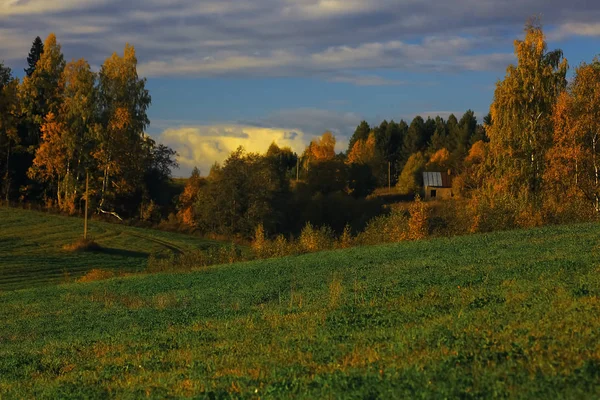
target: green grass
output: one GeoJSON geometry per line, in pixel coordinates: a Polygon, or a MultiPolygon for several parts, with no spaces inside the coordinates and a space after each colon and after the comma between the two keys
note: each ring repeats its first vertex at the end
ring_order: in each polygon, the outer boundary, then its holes
{"type": "Polygon", "coordinates": [[[79,218],[64,217],[32,211],[0,207],[0,291],[43,286],[76,279],[92,269],[104,269],[124,273],[144,271],[150,253],[159,256],[199,249],[204,249],[219,243],[190,236],[136,228],[94,221],[90,221],[89,234],[103,249],[99,252],[70,252],[63,249],[65,245],[71,244],[81,238],[83,233],[83,219],[79,218]]]}
{"type": "Polygon", "coordinates": [[[0,398],[87,398],[192,397],[227,398],[596,398],[600,396],[600,226],[589,224],[498,233],[337,251],[209,268],[202,272],[138,276],[86,284],[72,284],[0,294],[0,398]]]}

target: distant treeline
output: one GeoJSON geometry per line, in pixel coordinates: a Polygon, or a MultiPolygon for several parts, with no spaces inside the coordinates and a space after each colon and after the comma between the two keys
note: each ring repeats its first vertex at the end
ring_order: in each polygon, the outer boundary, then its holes
{"type": "MultiPolygon", "coordinates": [[[[298,236],[306,225],[331,228],[332,233],[349,235],[369,228],[373,233],[394,230],[393,224],[401,217],[390,203],[399,198],[410,199],[422,192],[424,170],[450,173],[454,197],[432,214],[419,205],[430,231],[444,229],[450,234],[594,219],[600,210],[600,60],[578,66],[569,85],[566,78],[568,64],[560,50],[548,51],[543,31],[537,19],[526,23],[524,40],[514,41],[517,64],[508,66],[505,78],[497,83],[490,113],[479,122],[471,109],[459,118],[455,116],[383,122],[373,127],[364,121],[356,128],[346,152],[335,154],[336,137],[328,131],[310,143],[301,155],[273,143],[264,154],[247,153],[241,147],[220,165],[216,163],[204,177],[196,168],[184,186],[177,188],[169,177],[176,153],[144,136],[150,99],[143,80],[137,78],[134,48],[127,46],[123,57],[112,55],[95,75],[84,60],[65,64],[53,34],[43,46],[36,40],[30,55],[30,67],[23,82],[13,79],[8,68],[1,68],[0,129],[0,165],[3,197],[23,201],[46,201],[63,210],[76,213],[81,202],[86,170],[90,175],[93,208],[178,229],[194,230],[200,233],[251,238],[258,226],[266,238],[278,235],[298,236]]],[[[407,238],[415,235],[402,233],[390,237],[407,238]]]]}

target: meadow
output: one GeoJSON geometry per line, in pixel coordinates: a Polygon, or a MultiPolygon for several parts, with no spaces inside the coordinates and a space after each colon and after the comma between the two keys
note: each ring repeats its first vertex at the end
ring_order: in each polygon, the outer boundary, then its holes
{"type": "Polygon", "coordinates": [[[164,257],[194,250],[204,250],[212,246],[221,246],[221,243],[186,235],[143,229],[97,221],[90,221],[89,234],[101,247],[101,251],[91,252],[70,252],[63,248],[77,241],[83,234],[83,219],[56,215],[20,209],[0,207],[0,291],[44,286],[78,279],[92,269],[100,269],[122,274],[145,271],[149,256],[164,257]]]}
{"type": "MultiPolygon", "coordinates": [[[[596,398],[600,397],[600,224],[584,224],[409,242],[382,246],[365,247],[211,267],[188,273],[139,275],[88,283],[76,283],[0,292],[0,398],[187,398],[596,398]]],[[[1,265],[19,256],[7,256],[5,241],[1,265]]]]}

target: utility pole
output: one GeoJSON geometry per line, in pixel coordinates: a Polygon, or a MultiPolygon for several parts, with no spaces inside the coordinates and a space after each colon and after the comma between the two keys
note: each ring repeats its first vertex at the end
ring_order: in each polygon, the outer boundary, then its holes
{"type": "Polygon", "coordinates": [[[388,191],[391,192],[391,162],[388,162],[388,191]]]}
{"type": "Polygon", "coordinates": [[[88,208],[89,188],[89,174],[86,170],[86,182],[85,203],[84,224],[84,240],[87,239],[88,223],[88,208]]]}
{"type": "Polygon", "coordinates": [[[297,160],[296,173],[296,183],[300,182],[299,181],[299,156],[297,156],[297,160]]]}

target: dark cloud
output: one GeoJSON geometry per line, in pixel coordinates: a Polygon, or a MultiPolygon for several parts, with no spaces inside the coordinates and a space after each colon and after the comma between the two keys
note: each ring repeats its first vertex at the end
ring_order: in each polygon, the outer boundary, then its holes
{"type": "Polygon", "coordinates": [[[319,75],[325,79],[350,82],[360,85],[375,85],[385,82],[380,77],[349,75],[349,71],[382,68],[442,72],[500,69],[509,57],[511,40],[519,34],[525,20],[532,15],[541,14],[545,24],[551,27],[551,37],[558,39],[572,35],[600,35],[600,2],[585,0],[454,0],[450,1],[384,0],[298,0],[290,3],[277,0],[207,0],[200,2],[193,0],[63,0],[59,2],[6,0],[0,10],[0,57],[13,66],[22,67],[33,37],[54,31],[63,45],[67,58],[84,57],[97,67],[114,51],[121,49],[126,41],[136,45],[142,72],[149,75],[260,76],[319,75]]]}

